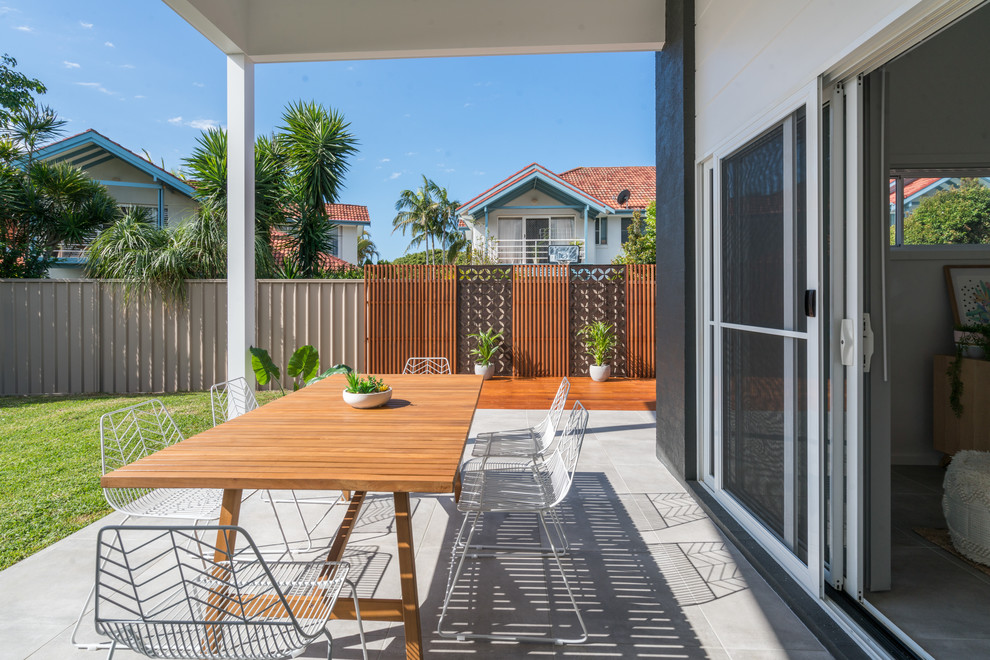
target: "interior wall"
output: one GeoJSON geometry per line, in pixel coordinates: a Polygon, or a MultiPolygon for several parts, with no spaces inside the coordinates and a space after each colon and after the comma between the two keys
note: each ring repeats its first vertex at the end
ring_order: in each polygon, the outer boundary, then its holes
{"type": "Polygon", "coordinates": [[[888,116],[886,126],[889,164],[891,168],[927,166],[990,166],[990,124],[987,113],[990,106],[990,87],[987,69],[990,55],[990,5],[985,5],[957,23],[885,66],[888,116]]]}
{"type": "MultiPolygon", "coordinates": [[[[886,80],[885,152],[889,168],[990,165],[990,124],[987,120],[987,109],[990,105],[990,73],[985,65],[990,59],[990,6],[985,6],[884,67],[886,80]]],[[[990,264],[990,246],[962,246],[955,248],[923,247],[887,248],[886,281],[889,380],[892,388],[890,419],[892,464],[936,464],[942,456],[932,448],[933,391],[932,355],[954,353],[952,313],[943,270],[944,265],[990,264]]],[[[888,221],[884,214],[880,214],[880,222],[888,221]]]]}
{"type": "Polygon", "coordinates": [[[943,270],[944,265],[990,264],[990,250],[954,252],[936,248],[937,252],[905,252],[891,251],[887,266],[887,286],[889,341],[889,371],[892,387],[891,416],[892,464],[938,464],[942,454],[932,448],[933,410],[933,355],[954,355],[952,312],[943,270]]]}

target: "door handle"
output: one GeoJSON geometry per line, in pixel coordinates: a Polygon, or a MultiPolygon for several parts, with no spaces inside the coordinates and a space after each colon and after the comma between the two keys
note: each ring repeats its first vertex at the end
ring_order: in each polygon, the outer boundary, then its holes
{"type": "Polygon", "coordinates": [[[805,291],[804,298],[805,315],[810,318],[814,318],[816,315],[816,290],[810,289],[805,291]]]}

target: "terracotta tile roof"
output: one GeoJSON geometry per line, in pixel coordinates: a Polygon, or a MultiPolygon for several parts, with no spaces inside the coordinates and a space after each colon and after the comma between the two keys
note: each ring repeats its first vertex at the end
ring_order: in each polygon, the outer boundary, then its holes
{"type": "MultiPolygon", "coordinates": [[[[272,229],[272,246],[273,252],[276,262],[280,265],[287,256],[293,251],[293,247],[290,237],[277,229],[272,229]]],[[[321,254],[320,262],[322,266],[328,270],[346,270],[354,267],[354,265],[342,259],[332,255],[325,254],[321,254]]]]}
{"type": "Polygon", "coordinates": [[[328,217],[334,221],[345,221],[365,223],[370,224],[370,218],[367,206],[348,204],[327,204],[327,209],[328,217]]]}
{"type": "Polygon", "coordinates": [[[560,178],[616,209],[644,209],[656,196],[656,168],[652,166],[626,166],[624,167],[580,167],[561,173],[560,178]],[[616,200],[618,193],[627,188],[630,192],[629,198],[625,204],[618,204],[616,200]]]}
{"type": "MultiPolygon", "coordinates": [[[[916,179],[905,179],[904,188],[904,198],[906,199],[943,179],[939,178],[918,178],[916,179]]],[[[896,184],[891,180],[889,189],[890,191],[889,204],[896,204],[896,184]]]]}

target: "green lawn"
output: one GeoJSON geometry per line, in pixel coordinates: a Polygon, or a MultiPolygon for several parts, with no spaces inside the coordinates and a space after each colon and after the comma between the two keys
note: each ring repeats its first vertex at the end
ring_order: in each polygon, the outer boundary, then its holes
{"type": "MultiPolygon", "coordinates": [[[[161,398],[186,438],[207,428],[212,424],[208,392],[123,396],[117,395],[44,396],[34,397],[0,397],[0,571],[74,532],[110,512],[99,486],[100,464],[99,417],[104,413],[152,398],[161,398]]],[[[258,400],[263,403],[274,398],[275,393],[261,392],[258,400]]]]}

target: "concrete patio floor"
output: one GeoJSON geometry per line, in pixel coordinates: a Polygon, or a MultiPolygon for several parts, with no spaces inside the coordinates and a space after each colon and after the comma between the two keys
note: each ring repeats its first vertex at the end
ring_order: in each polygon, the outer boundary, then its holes
{"type": "MultiPolygon", "coordinates": [[[[428,657],[469,658],[539,657],[544,658],[829,658],[829,653],[721,533],[684,489],[655,458],[655,413],[646,411],[593,411],[573,489],[562,511],[573,552],[564,563],[589,630],[588,643],[566,646],[525,643],[447,640],[434,632],[447,583],[451,544],[461,520],[451,497],[413,496],[413,516],[425,651],[428,657]]],[[[122,519],[115,513],[0,573],[0,658],[46,660],[102,658],[106,652],[77,650],[69,643],[72,626],[94,578],[95,536],[100,526],[122,519]]],[[[544,560],[525,555],[473,561],[459,583],[445,628],[473,632],[502,632],[525,629],[531,634],[573,635],[578,625],[555,568],[544,560]]],[[[361,596],[399,597],[390,496],[371,495],[346,551],[361,596]]],[[[282,544],[269,507],[256,493],[242,505],[241,522],[263,548],[278,554],[282,544]]],[[[366,622],[370,658],[397,660],[405,656],[401,624],[366,622]]],[[[477,410],[472,432],[528,425],[541,419],[543,411],[477,410]]],[[[492,518],[483,530],[486,535],[539,538],[535,516],[492,518]]],[[[304,503],[303,510],[321,543],[328,543],[344,510],[338,506],[320,521],[327,507],[304,503]]],[[[361,658],[354,622],[333,621],[335,658],[361,658]]],[[[293,508],[279,505],[292,540],[305,539],[293,508]]],[[[325,658],[326,644],[313,644],[302,657],[325,658]]],[[[92,613],[88,614],[82,636],[93,640],[92,613]]],[[[140,657],[124,649],[115,658],[140,657]]]]}

